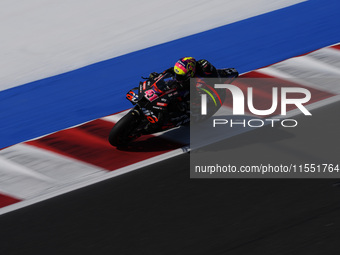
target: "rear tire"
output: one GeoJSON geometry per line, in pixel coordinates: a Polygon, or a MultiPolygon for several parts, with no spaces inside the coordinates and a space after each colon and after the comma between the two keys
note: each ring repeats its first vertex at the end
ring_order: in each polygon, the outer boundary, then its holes
{"type": "Polygon", "coordinates": [[[110,132],[108,140],[111,145],[116,147],[125,145],[127,144],[138,137],[137,135],[132,134],[132,133],[136,127],[137,127],[140,122],[139,114],[136,110],[131,110],[117,122],[110,132]]]}

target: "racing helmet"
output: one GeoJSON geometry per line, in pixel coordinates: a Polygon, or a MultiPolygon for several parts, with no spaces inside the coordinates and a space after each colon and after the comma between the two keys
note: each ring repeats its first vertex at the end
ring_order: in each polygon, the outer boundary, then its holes
{"type": "Polygon", "coordinates": [[[196,60],[192,57],[185,57],[180,59],[175,63],[174,67],[175,77],[177,81],[181,84],[182,84],[187,81],[191,78],[194,77],[196,69],[196,60]]]}

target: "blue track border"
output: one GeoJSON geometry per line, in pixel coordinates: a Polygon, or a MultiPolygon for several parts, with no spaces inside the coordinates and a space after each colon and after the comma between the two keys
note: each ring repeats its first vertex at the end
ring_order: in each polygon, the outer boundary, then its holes
{"type": "Polygon", "coordinates": [[[336,0],[311,0],[296,5],[183,38],[87,66],[73,71],[37,81],[0,92],[0,148],[8,146],[69,127],[77,124],[99,118],[129,108],[130,104],[125,99],[125,94],[128,89],[137,85],[141,75],[147,75],[153,71],[160,71],[172,65],[178,58],[189,55],[198,58],[206,58],[218,67],[236,67],[241,73],[249,71],[327,46],[340,42],[340,23],[339,18],[340,2],[336,0]]]}

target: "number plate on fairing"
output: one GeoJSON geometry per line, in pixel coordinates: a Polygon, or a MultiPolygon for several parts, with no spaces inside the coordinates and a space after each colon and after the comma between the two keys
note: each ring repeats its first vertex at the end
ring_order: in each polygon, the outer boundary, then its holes
{"type": "Polygon", "coordinates": [[[157,99],[158,97],[159,99],[159,97],[156,92],[152,89],[148,90],[144,92],[146,98],[151,102],[157,99]]]}

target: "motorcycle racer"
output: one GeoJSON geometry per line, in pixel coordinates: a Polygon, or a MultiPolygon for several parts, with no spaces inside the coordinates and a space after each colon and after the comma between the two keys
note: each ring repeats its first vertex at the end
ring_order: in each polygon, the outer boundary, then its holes
{"type": "Polygon", "coordinates": [[[157,123],[150,123],[147,129],[153,132],[161,131],[161,127],[167,129],[188,123],[190,119],[190,78],[221,78],[230,77],[234,78],[238,77],[238,72],[235,68],[231,68],[218,70],[207,60],[203,59],[197,61],[192,57],[183,57],[176,62],[174,66],[167,69],[161,73],[154,72],[150,74],[148,79],[157,84],[157,80],[164,75],[168,73],[175,77],[176,83],[175,83],[179,90],[180,94],[175,102],[173,101],[169,108],[168,114],[160,113],[157,123]]]}

